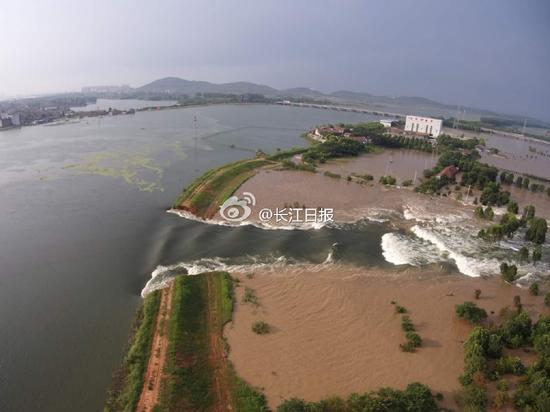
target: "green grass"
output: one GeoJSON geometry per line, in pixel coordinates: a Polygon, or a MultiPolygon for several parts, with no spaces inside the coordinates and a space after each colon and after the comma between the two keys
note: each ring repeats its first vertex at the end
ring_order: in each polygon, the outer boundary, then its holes
{"type": "Polygon", "coordinates": [[[169,326],[169,340],[167,358],[165,368],[167,378],[163,380],[161,395],[161,409],[166,411],[177,410],[205,410],[213,403],[214,399],[211,392],[212,388],[212,369],[208,361],[208,329],[206,307],[206,278],[202,276],[180,276],[174,281],[172,303],[172,311],[169,326]]]}
{"type": "MultiPolygon", "coordinates": [[[[213,384],[213,371],[209,357],[209,328],[220,328],[220,336],[224,325],[232,319],[234,299],[233,281],[227,272],[212,272],[194,276],[182,276],[175,279],[173,294],[172,313],[169,326],[169,342],[167,363],[165,369],[168,375],[162,382],[161,401],[157,407],[158,411],[189,410],[208,410],[214,405],[215,395],[213,384]],[[217,302],[219,324],[208,325],[208,309],[214,308],[215,298],[217,302]],[[208,300],[208,281],[215,291],[215,295],[208,300]]],[[[232,365],[228,362],[226,379],[236,411],[268,411],[264,395],[252,388],[236,375],[232,365]]],[[[230,350],[227,344],[226,350],[230,350]]]]}
{"type": "Polygon", "coordinates": [[[271,163],[271,161],[264,159],[249,160],[241,161],[225,165],[219,168],[210,170],[196,180],[187,188],[182,193],[175,202],[174,207],[178,207],[183,202],[188,200],[197,215],[202,216],[213,203],[221,204],[228,198],[247,180],[253,175],[253,170],[271,163]],[[203,184],[202,190],[197,193],[196,189],[203,184]]]}
{"type": "Polygon", "coordinates": [[[235,408],[236,411],[243,412],[265,412],[269,411],[266,400],[263,394],[249,386],[247,383],[237,376],[232,367],[231,366],[230,377],[233,384],[233,393],[235,408]]]}
{"type": "Polygon", "coordinates": [[[291,148],[291,149],[279,152],[275,154],[268,157],[269,160],[279,161],[280,160],[286,159],[295,155],[304,153],[308,148],[291,148]]]}
{"type": "Polygon", "coordinates": [[[134,411],[139,400],[143,385],[144,374],[146,370],[149,359],[157,315],[159,310],[161,291],[155,291],[147,296],[137,312],[133,327],[133,335],[130,341],[128,350],[121,367],[115,374],[113,378],[113,383],[108,395],[104,410],[116,412],[123,411],[134,411]]]}

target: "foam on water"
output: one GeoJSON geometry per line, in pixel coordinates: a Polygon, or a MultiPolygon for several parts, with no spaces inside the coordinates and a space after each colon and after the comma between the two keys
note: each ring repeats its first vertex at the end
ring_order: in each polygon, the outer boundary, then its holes
{"type": "MultiPolygon", "coordinates": [[[[454,263],[459,271],[465,275],[473,277],[488,275],[497,275],[500,271],[500,263],[506,261],[513,261],[518,267],[518,272],[521,278],[516,282],[520,285],[528,285],[537,279],[548,277],[549,266],[547,262],[527,263],[514,261],[515,254],[509,252],[516,251],[526,244],[523,238],[523,233],[519,233],[513,238],[494,243],[486,242],[476,236],[480,228],[475,224],[471,216],[464,212],[460,211],[442,215],[415,205],[405,205],[403,214],[404,219],[416,222],[410,229],[411,234],[391,233],[383,235],[381,244],[384,258],[389,262],[396,265],[407,264],[417,266],[428,263],[443,262],[449,262],[454,263]]],[[[548,245],[543,248],[548,250],[548,245]]]]}
{"type": "Polygon", "coordinates": [[[329,225],[333,222],[328,222],[296,223],[285,225],[276,225],[265,222],[256,222],[247,220],[240,222],[230,222],[225,220],[205,219],[199,217],[188,211],[177,209],[170,209],[166,212],[177,215],[188,220],[191,220],[212,225],[235,227],[246,226],[252,226],[266,230],[317,230],[329,225]]]}
{"type": "Polygon", "coordinates": [[[292,259],[284,256],[248,256],[237,258],[224,258],[220,257],[204,258],[187,262],[182,262],[166,266],[158,265],[152,273],[150,279],[142,290],[141,295],[143,297],[156,290],[162,289],[168,286],[176,276],[183,275],[195,275],[206,272],[219,271],[225,271],[231,273],[247,273],[259,270],[269,270],[274,271],[290,267],[307,269],[310,271],[316,271],[324,268],[328,265],[333,265],[337,260],[336,252],[338,244],[334,243],[331,247],[325,260],[319,264],[292,259]]]}

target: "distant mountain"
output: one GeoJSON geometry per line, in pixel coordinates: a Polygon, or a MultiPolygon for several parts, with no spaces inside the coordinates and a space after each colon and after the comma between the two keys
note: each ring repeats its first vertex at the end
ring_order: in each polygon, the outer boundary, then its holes
{"type": "Polygon", "coordinates": [[[319,91],[304,87],[295,87],[297,88],[292,88],[281,90],[277,93],[282,96],[299,97],[310,97],[327,98],[327,95],[319,91]]]}
{"type": "Polygon", "coordinates": [[[383,103],[383,104],[406,105],[410,105],[430,107],[430,106],[448,109],[456,109],[456,106],[444,104],[423,97],[407,96],[390,97],[384,96],[380,96],[362,92],[342,91],[337,91],[330,94],[330,96],[350,100],[368,103],[377,104],[383,103]]]}
{"type": "MultiPolygon", "coordinates": [[[[424,97],[408,96],[391,97],[374,95],[369,93],[342,90],[329,93],[325,93],[305,87],[299,87],[280,90],[264,85],[247,82],[237,82],[217,84],[205,81],[199,81],[187,80],[176,77],[166,77],[152,82],[132,90],[135,92],[149,94],[164,94],[172,96],[183,95],[193,96],[198,93],[240,94],[259,94],[269,98],[285,99],[284,98],[310,99],[341,104],[355,104],[371,108],[374,110],[391,113],[411,114],[446,117],[459,117],[476,120],[480,117],[494,117],[512,119],[522,123],[526,117],[501,114],[488,110],[441,103],[424,97]]],[[[531,126],[548,127],[548,123],[532,118],[526,118],[531,126]]]]}
{"type": "Polygon", "coordinates": [[[134,90],[142,92],[155,93],[182,94],[193,95],[197,93],[212,93],[235,94],[262,94],[266,96],[273,96],[278,94],[277,90],[268,86],[255,84],[248,82],[238,82],[218,84],[202,81],[192,81],[174,77],[166,77],[152,82],[134,90]]]}

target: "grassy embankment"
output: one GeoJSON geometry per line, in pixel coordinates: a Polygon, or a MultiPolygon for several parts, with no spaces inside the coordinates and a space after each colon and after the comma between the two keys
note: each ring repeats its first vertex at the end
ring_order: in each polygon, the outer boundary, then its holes
{"type": "Polygon", "coordinates": [[[257,169],[261,167],[277,163],[270,160],[262,158],[249,159],[233,163],[208,171],[196,180],[188,187],[183,191],[174,204],[174,208],[187,210],[200,217],[205,218],[212,218],[216,213],[220,205],[228,198],[247,180],[254,175],[257,169]]]}
{"type": "Polygon", "coordinates": [[[156,321],[160,305],[160,291],[155,291],[146,297],[143,303],[138,310],[132,328],[132,336],[129,342],[127,353],[120,368],[115,373],[113,377],[113,382],[109,391],[104,410],[116,412],[123,411],[133,411],[136,407],[143,387],[144,375],[148,364],[156,321]]]}
{"type": "Polygon", "coordinates": [[[227,357],[228,346],[223,337],[223,326],[232,319],[233,307],[233,285],[230,276],[223,272],[214,272],[196,276],[183,276],[175,279],[172,312],[168,332],[169,341],[168,354],[159,405],[154,408],[158,411],[187,410],[214,410],[221,406],[225,409],[231,404],[236,411],[267,411],[264,397],[237,377],[227,357]]]}
{"type": "Polygon", "coordinates": [[[282,165],[282,161],[294,155],[303,153],[308,149],[304,148],[293,148],[285,151],[279,151],[275,154],[267,157],[262,157],[251,159],[247,159],[235,162],[207,171],[183,191],[173,204],[173,208],[186,210],[191,212],[197,216],[204,218],[212,218],[218,210],[219,206],[237,190],[243,183],[254,175],[259,168],[266,166],[273,166],[282,165]]]}

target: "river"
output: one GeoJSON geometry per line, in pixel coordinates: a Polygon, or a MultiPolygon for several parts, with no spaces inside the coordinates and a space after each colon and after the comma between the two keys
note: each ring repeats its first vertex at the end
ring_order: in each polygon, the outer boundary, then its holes
{"type": "Polygon", "coordinates": [[[87,119],[75,124],[25,127],[0,133],[0,331],[0,411],[96,411],[101,409],[113,371],[120,362],[134,313],[140,301],[140,292],[157,266],[217,257],[239,260],[272,259],[282,256],[299,261],[323,262],[334,242],[341,244],[340,258],[362,265],[386,265],[381,253],[381,236],[389,230],[382,224],[365,224],[344,230],[328,229],[313,231],[265,231],[252,227],[227,228],[189,221],[164,212],[183,188],[207,169],[232,161],[252,156],[258,148],[268,152],[305,144],[300,134],[319,123],[370,121],[377,117],[362,114],[262,105],[238,106],[225,105],[138,113],[131,115],[87,119]]]}

